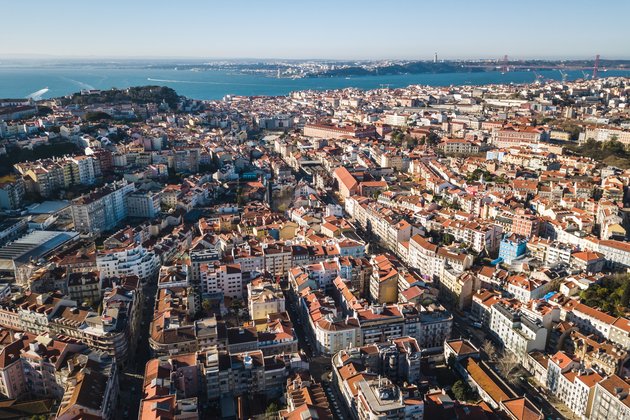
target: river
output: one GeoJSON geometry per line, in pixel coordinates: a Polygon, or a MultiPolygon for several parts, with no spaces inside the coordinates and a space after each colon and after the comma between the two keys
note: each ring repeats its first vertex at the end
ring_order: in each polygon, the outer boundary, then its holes
{"type": "MultiPolygon", "coordinates": [[[[293,91],[314,89],[319,90],[337,89],[351,87],[370,89],[386,86],[394,88],[417,84],[436,86],[461,85],[480,85],[502,83],[530,83],[535,81],[535,73],[531,71],[514,71],[503,73],[497,71],[470,73],[413,74],[395,75],[292,79],[267,77],[261,75],[233,73],[219,70],[191,71],[168,69],[134,68],[113,68],[93,66],[41,67],[6,67],[0,67],[0,98],[22,98],[32,95],[43,98],[63,96],[85,89],[104,89],[146,85],[161,85],[173,88],[180,94],[191,98],[209,100],[222,98],[226,95],[285,95],[293,91]]],[[[558,70],[539,71],[544,78],[560,80],[562,76],[558,70]]],[[[612,76],[630,76],[630,71],[621,71],[612,70],[600,73],[601,77],[612,76]]],[[[568,81],[583,77],[582,71],[568,71],[568,81]]]]}

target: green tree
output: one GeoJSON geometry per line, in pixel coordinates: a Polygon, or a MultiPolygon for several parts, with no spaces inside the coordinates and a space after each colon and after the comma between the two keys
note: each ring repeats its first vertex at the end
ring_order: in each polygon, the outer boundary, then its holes
{"type": "Polygon", "coordinates": [[[447,366],[452,370],[454,369],[456,362],[457,361],[455,356],[452,354],[451,354],[448,359],[447,362],[447,366]]]}
{"type": "Polygon", "coordinates": [[[441,141],[440,136],[433,132],[430,132],[426,139],[426,141],[427,145],[431,146],[435,146],[441,141]]]}
{"type": "Polygon", "coordinates": [[[266,414],[274,414],[278,412],[279,411],[279,407],[277,403],[275,402],[271,402],[267,407],[265,411],[266,414]]]}
{"type": "Polygon", "coordinates": [[[87,121],[111,120],[112,118],[110,115],[104,112],[100,111],[89,111],[85,114],[84,119],[87,121]]]}
{"type": "Polygon", "coordinates": [[[212,308],[212,307],[211,303],[209,299],[204,299],[202,302],[202,307],[205,313],[209,313],[212,308]]]}
{"type": "Polygon", "coordinates": [[[455,238],[453,235],[448,233],[444,233],[442,236],[442,240],[443,244],[448,245],[452,244],[454,242],[455,238]]]}
{"type": "Polygon", "coordinates": [[[621,298],[621,304],[624,308],[628,308],[630,304],[630,281],[626,281],[623,288],[623,292],[621,298]]]}
{"type": "Polygon", "coordinates": [[[467,383],[461,380],[457,380],[454,384],[451,389],[452,389],[453,394],[457,400],[462,401],[470,401],[476,399],[476,394],[470,387],[467,383]]]}

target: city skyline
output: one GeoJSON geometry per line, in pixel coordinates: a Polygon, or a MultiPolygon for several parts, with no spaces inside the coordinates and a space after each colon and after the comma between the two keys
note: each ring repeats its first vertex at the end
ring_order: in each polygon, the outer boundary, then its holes
{"type": "Polygon", "coordinates": [[[615,10],[614,16],[628,15],[630,5],[612,1],[594,2],[528,2],[527,7],[494,1],[474,2],[452,1],[438,5],[401,1],[384,5],[372,1],[335,3],[330,1],[318,2],[316,7],[277,1],[261,4],[249,1],[215,4],[193,1],[175,5],[164,2],[108,2],[108,9],[98,9],[92,4],[69,0],[50,4],[33,1],[15,2],[5,5],[6,16],[25,16],[31,30],[25,29],[23,19],[7,19],[0,30],[0,36],[14,41],[0,47],[0,54],[6,59],[32,58],[153,59],[159,58],[188,59],[320,59],[339,60],[384,59],[431,60],[436,50],[441,59],[484,59],[508,56],[515,59],[590,59],[596,54],[612,59],[630,58],[630,53],[620,41],[630,36],[630,29],[620,21],[616,25],[609,12],[615,10]],[[592,25],[597,22],[606,22],[606,25],[592,25]]]}

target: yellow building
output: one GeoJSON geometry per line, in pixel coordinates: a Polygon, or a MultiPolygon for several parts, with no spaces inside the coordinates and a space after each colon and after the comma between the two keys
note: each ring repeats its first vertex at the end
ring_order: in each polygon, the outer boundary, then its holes
{"type": "Polygon", "coordinates": [[[381,304],[386,303],[396,303],[398,300],[398,289],[399,273],[395,266],[395,263],[391,261],[384,255],[380,255],[373,258],[372,261],[373,271],[370,280],[370,297],[373,303],[377,303],[381,304]]]}

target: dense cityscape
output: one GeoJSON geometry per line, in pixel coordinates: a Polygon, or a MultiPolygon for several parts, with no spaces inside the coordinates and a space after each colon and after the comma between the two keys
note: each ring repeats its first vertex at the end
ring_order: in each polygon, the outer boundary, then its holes
{"type": "Polygon", "coordinates": [[[630,218],[628,188],[630,181],[630,78],[593,76],[573,81],[542,80],[527,84],[296,91],[287,96],[232,96],[210,102],[186,98],[167,87],[151,86],[105,90],[86,89],[69,96],[46,100],[0,99],[0,412],[1,418],[74,419],[469,419],[630,419],[630,218]]]}

